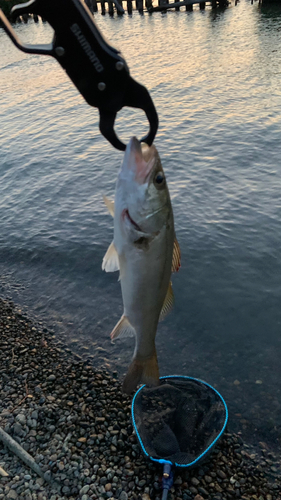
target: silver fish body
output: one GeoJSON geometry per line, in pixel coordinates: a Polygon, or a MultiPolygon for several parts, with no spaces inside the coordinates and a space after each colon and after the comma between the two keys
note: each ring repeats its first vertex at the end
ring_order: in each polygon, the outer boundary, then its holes
{"type": "Polygon", "coordinates": [[[172,267],[179,268],[179,249],[177,244],[175,253],[175,236],[173,214],[169,193],[158,152],[154,146],[141,145],[137,139],[133,137],[126,149],[123,163],[117,180],[115,198],[114,225],[114,240],[103,260],[103,269],[110,271],[119,269],[124,309],[123,315],[111,334],[112,339],[124,336],[135,335],[136,341],[133,359],[123,384],[123,391],[130,394],[140,382],[150,385],[157,385],[159,378],[159,372],[155,344],[155,338],[160,314],[164,315],[172,307],[173,297],[170,281],[172,267]]]}

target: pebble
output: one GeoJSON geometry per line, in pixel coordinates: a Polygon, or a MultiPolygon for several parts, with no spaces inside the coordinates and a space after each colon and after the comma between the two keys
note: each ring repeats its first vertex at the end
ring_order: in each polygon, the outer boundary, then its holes
{"type": "Polygon", "coordinates": [[[127,500],[128,498],[128,496],[126,492],[125,491],[121,491],[119,498],[119,500],[127,500]]]}
{"type": "Polygon", "coordinates": [[[90,487],[89,485],[86,485],[80,489],[79,494],[81,495],[85,494],[89,491],[90,487]]]}
{"type": "Polygon", "coordinates": [[[16,500],[18,498],[18,494],[17,493],[14,489],[10,489],[10,490],[7,495],[7,499],[16,500]]]}
{"type": "Polygon", "coordinates": [[[181,485],[182,483],[182,479],[179,475],[174,481],[174,484],[177,485],[181,485]]]}
{"type": "Polygon", "coordinates": [[[191,483],[195,486],[197,486],[201,483],[200,482],[196,477],[192,477],[191,479],[191,483]]]}
{"type": "Polygon", "coordinates": [[[195,495],[199,494],[198,493],[198,491],[195,487],[191,486],[190,488],[190,492],[194,494],[195,495]]]}
{"type": "Polygon", "coordinates": [[[208,497],[209,494],[207,490],[206,492],[206,489],[202,487],[198,487],[198,489],[199,493],[200,493],[206,497],[208,497]]]}
{"type": "Polygon", "coordinates": [[[226,479],[227,477],[225,473],[221,470],[219,470],[218,469],[217,474],[221,479],[226,479]]]}
{"type": "Polygon", "coordinates": [[[142,500],[151,500],[149,496],[149,494],[145,493],[142,495],[142,500]]]}
{"type": "Polygon", "coordinates": [[[140,480],[138,484],[139,487],[144,488],[142,487],[146,485],[146,480],[144,479],[142,480],[140,480]]]}
{"type": "Polygon", "coordinates": [[[16,417],[16,421],[19,422],[20,425],[24,426],[26,423],[26,416],[23,414],[18,414],[16,417]]]}

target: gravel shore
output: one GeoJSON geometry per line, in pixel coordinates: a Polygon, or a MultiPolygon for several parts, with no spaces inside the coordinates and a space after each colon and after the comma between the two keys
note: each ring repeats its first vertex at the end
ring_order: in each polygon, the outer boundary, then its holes
{"type": "MultiPolygon", "coordinates": [[[[105,499],[110,498],[124,500],[131,499],[152,500],[161,498],[161,468],[143,457],[131,423],[131,399],[121,394],[121,385],[116,374],[98,370],[64,347],[40,324],[35,324],[24,315],[9,301],[0,300],[0,426],[30,454],[40,468],[41,475],[36,474],[0,442],[0,500],[18,499],[23,500],[105,499]]],[[[281,479],[280,462],[262,441],[255,450],[242,441],[240,436],[226,433],[209,459],[197,469],[176,471],[174,484],[169,495],[170,499],[197,500],[210,499],[219,500],[240,498],[244,500],[281,500],[281,479]]]]}

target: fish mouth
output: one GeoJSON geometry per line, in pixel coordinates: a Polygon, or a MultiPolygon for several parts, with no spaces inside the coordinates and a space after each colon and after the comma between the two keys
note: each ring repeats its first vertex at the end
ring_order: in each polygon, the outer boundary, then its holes
{"type": "Polygon", "coordinates": [[[154,146],[148,147],[145,143],[140,143],[136,137],[132,137],[129,143],[126,148],[125,154],[122,167],[123,173],[125,176],[129,171],[133,173],[135,181],[139,184],[143,184],[147,183],[149,177],[152,169],[155,162],[155,151],[156,151],[154,146]]]}
{"type": "Polygon", "coordinates": [[[122,212],[122,217],[124,218],[126,217],[129,221],[135,228],[137,231],[142,232],[141,228],[139,226],[131,217],[129,213],[128,209],[124,209],[122,212]]]}

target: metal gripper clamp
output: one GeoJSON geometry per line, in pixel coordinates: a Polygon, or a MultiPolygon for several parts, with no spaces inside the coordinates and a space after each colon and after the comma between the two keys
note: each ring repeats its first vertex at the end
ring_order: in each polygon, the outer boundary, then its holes
{"type": "Polygon", "coordinates": [[[59,62],[81,94],[90,105],[98,108],[100,115],[100,131],[109,142],[116,148],[120,150],[125,150],[126,146],[117,136],[114,130],[115,119],[118,111],[125,106],[133,107],[142,109],[146,114],[150,127],[149,133],[141,140],[149,145],[153,142],[158,126],[158,116],[152,100],[146,88],[131,77],[126,62],[119,52],[108,44],[103,37],[94,22],[91,12],[80,0],[32,0],[26,3],[15,6],[11,12],[12,20],[19,16],[30,13],[39,15],[46,19],[54,30],[54,36],[51,44],[43,45],[29,45],[21,42],[4,14],[0,8],[0,19],[6,32],[16,46],[24,52],[34,54],[43,54],[52,56],[59,62]]]}

